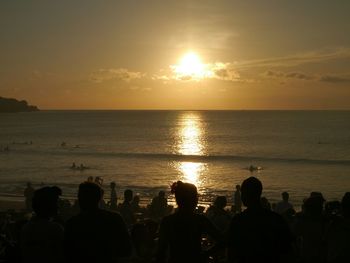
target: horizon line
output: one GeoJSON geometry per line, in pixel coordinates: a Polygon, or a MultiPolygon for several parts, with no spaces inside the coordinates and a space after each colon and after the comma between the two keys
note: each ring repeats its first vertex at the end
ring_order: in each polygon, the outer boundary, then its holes
{"type": "Polygon", "coordinates": [[[89,109],[85,108],[79,109],[53,109],[55,108],[49,109],[40,109],[39,107],[39,111],[350,111],[350,107],[349,109],[146,109],[148,108],[142,109],[89,109]]]}

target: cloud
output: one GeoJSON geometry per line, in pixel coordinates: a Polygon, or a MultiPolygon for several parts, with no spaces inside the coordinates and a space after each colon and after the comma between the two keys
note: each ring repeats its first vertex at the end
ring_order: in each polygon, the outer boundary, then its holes
{"type": "Polygon", "coordinates": [[[213,79],[225,81],[240,81],[241,79],[240,74],[233,68],[231,63],[216,62],[214,63],[202,64],[202,69],[198,72],[191,73],[181,72],[179,74],[178,65],[171,65],[168,70],[161,70],[159,74],[154,74],[152,77],[153,80],[160,80],[166,83],[170,81],[198,81],[208,79],[213,79]]]}
{"type": "Polygon", "coordinates": [[[346,83],[350,82],[350,74],[346,75],[329,75],[321,76],[319,80],[324,82],[335,83],[333,84],[342,83],[346,83]]]}
{"type": "Polygon", "coordinates": [[[350,58],[350,48],[343,48],[326,49],[298,54],[296,54],[282,57],[263,59],[254,60],[238,62],[234,65],[236,69],[246,69],[258,67],[289,67],[296,66],[309,63],[317,63],[329,61],[329,60],[346,59],[350,58]]]}
{"type": "Polygon", "coordinates": [[[305,80],[310,80],[315,79],[315,76],[308,74],[300,72],[286,72],[269,70],[262,74],[263,77],[274,78],[281,78],[305,80]]]}
{"type": "Polygon", "coordinates": [[[127,69],[123,68],[119,68],[115,69],[111,68],[112,69],[100,69],[90,74],[90,80],[99,83],[110,80],[119,80],[128,82],[135,79],[139,79],[145,76],[146,75],[145,73],[130,71],[127,69]]]}
{"type": "Polygon", "coordinates": [[[231,63],[226,63],[216,62],[218,63],[211,64],[210,69],[213,73],[212,78],[215,79],[223,80],[228,81],[239,81],[241,78],[239,73],[233,67],[231,63]]]}
{"type": "Polygon", "coordinates": [[[268,70],[262,74],[263,77],[268,78],[284,79],[285,80],[290,79],[294,79],[301,80],[326,82],[336,84],[341,83],[345,83],[350,82],[350,74],[328,74],[324,75],[320,74],[310,74],[299,72],[287,72],[268,70]]]}

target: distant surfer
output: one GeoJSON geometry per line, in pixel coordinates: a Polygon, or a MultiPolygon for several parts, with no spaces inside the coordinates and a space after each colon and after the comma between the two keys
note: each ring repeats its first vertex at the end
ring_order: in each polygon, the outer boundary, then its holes
{"type": "Polygon", "coordinates": [[[71,167],[69,168],[74,169],[78,168],[77,167],[75,163],[76,162],[73,162],[71,167]]]}
{"type": "Polygon", "coordinates": [[[83,171],[87,169],[91,169],[88,167],[83,165],[83,164],[79,164],[81,165],[75,169],[77,169],[81,171],[83,171]]]}
{"type": "Polygon", "coordinates": [[[249,167],[245,168],[246,169],[250,171],[251,172],[262,170],[263,168],[259,166],[250,165],[249,167]]]}
{"type": "Polygon", "coordinates": [[[61,145],[61,147],[65,147],[66,146],[66,142],[62,142],[61,145]]]}

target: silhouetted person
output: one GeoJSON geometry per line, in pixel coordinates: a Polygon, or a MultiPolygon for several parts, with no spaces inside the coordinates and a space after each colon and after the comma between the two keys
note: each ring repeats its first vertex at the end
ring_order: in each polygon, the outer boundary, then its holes
{"type": "Polygon", "coordinates": [[[293,205],[290,203],[289,202],[289,194],[287,192],[283,192],[282,195],[282,201],[278,202],[276,205],[274,209],[275,212],[281,215],[285,214],[287,210],[293,209],[293,205]]]}
{"type": "Polygon", "coordinates": [[[292,238],[288,226],[281,216],[273,212],[263,208],[260,201],[262,190],[262,184],[256,177],[250,177],[242,182],[241,191],[242,203],[248,208],[239,214],[232,219],[228,233],[228,254],[230,262],[242,262],[246,263],[253,262],[268,262],[272,263],[277,262],[283,262],[283,258],[290,256],[292,249],[292,238]]]}
{"type": "Polygon", "coordinates": [[[331,223],[327,232],[326,239],[326,252],[327,250],[326,261],[328,263],[333,263],[350,262],[350,192],[347,192],[342,199],[341,205],[342,213],[341,217],[334,218],[333,222],[331,223]]]}
{"type": "Polygon", "coordinates": [[[227,200],[225,196],[217,196],[215,200],[213,205],[209,207],[206,213],[206,215],[216,228],[222,232],[220,233],[225,233],[228,229],[231,220],[231,216],[229,214],[225,209],[225,208],[227,204],[227,200]]]}
{"type": "Polygon", "coordinates": [[[220,233],[204,215],[196,214],[195,211],[198,201],[197,189],[193,184],[185,183],[178,181],[172,185],[172,193],[175,193],[175,198],[178,205],[178,209],[174,214],[164,217],[161,223],[159,233],[159,241],[157,253],[157,262],[191,262],[195,263],[199,262],[203,262],[204,256],[201,245],[201,238],[203,234],[207,233],[215,239],[220,239],[220,233]]]}
{"type": "Polygon", "coordinates": [[[101,198],[99,204],[99,208],[102,209],[108,209],[108,207],[104,199],[104,190],[103,190],[101,185],[99,185],[101,190],[101,198]]]}
{"type": "Polygon", "coordinates": [[[28,182],[26,187],[24,191],[25,202],[26,208],[29,211],[33,210],[32,209],[32,200],[35,189],[33,188],[31,183],[29,182],[28,182]]]}
{"type": "Polygon", "coordinates": [[[156,220],[158,220],[162,218],[166,215],[168,207],[167,200],[167,199],[165,196],[165,192],[163,191],[159,191],[158,196],[157,196],[153,198],[149,208],[152,219],[153,218],[156,220]]]}
{"type": "Polygon", "coordinates": [[[135,195],[132,200],[130,204],[131,206],[131,208],[134,214],[137,213],[139,213],[141,209],[140,204],[140,197],[139,195],[135,195]]]}
{"type": "Polygon", "coordinates": [[[117,262],[119,258],[131,255],[131,242],[125,224],[119,214],[100,209],[98,206],[101,198],[101,189],[97,184],[85,182],[79,185],[78,199],[81,211],[78,215],[73,217],[67,222],[65,230],[65,249],[67,262],[117,262]]]}
{"type": "Polygon", "coordinates": [[[133,210],[131,206],[131,202],[133,198],[133,191],[129,189],[126,189],[124,192],[124,199],[123,203],[119,206],[119,211],[122,217],[127,225],[130,226],[135,223],[136,220],[134,214],[133,210]]]}
{"type": "MultiPolygon", "coordinates": [[[[95,179],[95,183],[99,185],[101,188],[103,183],[103,178],[102,178],[98,176],[96,176],[95,179]]],[[[85,166],[84,168],[86,168],[85,166]]]]}
{"type": "Polygon", "coordinates": [[[63,262],[63,243],[64,231],[61,225],[52,221],[52,217],[56,215],[58,206],[57,203],[60,192],[58,187],[46,187],[39,189],[34,192],[32,204],[35,214],[29,222],[22,228],[20,242],[21,246],[22,262],[29,262],[27,263],[38,262],[46,263],[53,262],[63,262]]]}
{"type": "Polygon", "coordinates": [[[265,197],[261,197],[260,201],[261,203],[262,208],[266,209],[271,211],[272,209],[271,210],[271,205],[267,198],[265,197]]]}
{"type": "Polygon", "coordinates": [[[314,192],[311,193],[309,198],[305,200],[304,205],[304,211],[302,215],[298,218],[294,228],[295,234],[297,238],[298,242],[298,246],[302,262],[322,262],[324,259],[324,237],[328,222],[323,215],[323,209],[324,199],[321,193],[314,192]]]}
{"type": "Polygon", "coordinates": [[[241,189],[240,185],[236,185],[236,191],[234,193],[234,212],[236,213],[240,213],[242,210],[242,206],[241,193],[241,189]]]}
{"type": "Polygon", "coordinates": [[[113,210],[117,209],[117,199],[116,184],[115,182],[111,182],[110,185],[111,192],[110,195],[110,208],[113,210]]]}
{"type": "Polygon", "coordinates": [[[131,232],[132,239],[135,250],[137,256],[144,261],[136,261],[139,262],[151,262],[155,252],[156,246],[156,239],[157,235],[158,225],[155,221],[150,220],[146,220],[141,223],[137,223],[133,225],[131,232]]]}

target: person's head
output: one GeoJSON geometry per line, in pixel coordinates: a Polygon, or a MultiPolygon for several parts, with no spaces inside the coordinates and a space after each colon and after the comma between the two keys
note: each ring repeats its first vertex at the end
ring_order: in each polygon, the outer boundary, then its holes
{"type": "Polygon", "coordinates": [[[288,192],[284,192],[283,191],[282,196],[283,201],[288,202],[289,198],[289,196],[288,192]]]}
{"type": "Polygon", "coordinates": [[[31,182],[27,182],[27,184],[26,184],[28,188],[32,187],[32,186],[31,182]]]}
{"type": "Polygon", "coordinates": [[[111,182],[110,184],[110,188],[113,189],[117,188],[116,187],[116,183],[115,182],[111,182]]]}
{"type": "Polygon", "coordinates": [[[89,182],[85,182],[79,185],[79,187],[78,197],[80,209],[84,211],[89,210],[93,210],[97,209],[100,201],[102,197],[102,192],[100,186],[94,183],[89,182]]]}
{"type": "Polygon", "coordinates": [[[257,178],[253,177],[250,177],[243,181],[241,188],[241,196],[243,204],[248,207],[255,206],[259,206],[260,204],[260,199],[262,192],[263,186],[262,188],[262,183],[257,178]]]}
{"type": "Polygon", "coordinates": [[[226,196],[220,196],[216,197],[216,198],[214,202],[214,206],[220,209],[224,209],[225,208],[227,204],[227,200],[226,196]]]}
{"type": "Polygon", "coordinates": [[[346,192],[342,199],[341,204],[342,209],[342,213],[345,218],[349,218],[350,216],[350,192],[346,192]]]}
{"type": "Polygon", "coordinates": [[[318,192],[315,192],[311,193],[310,197],[305,200],[304,205],[305,214],[312,217],[318,217],[322,215],[323,209],[324,199],[322,195],[317,193],[318,192]],[[316,193],[318,194],[313,194],[316,193]]]}
{"type": "Polygon", "coordinates": [[[61,189],[55,186],[56,187],[44,187],[39,189],[35,191],[32,200],[32,206],[33,210],[38,217],[43,217],[48,218],[53,216],[57,214],[58,205],[57,202],[59,197],[62,193],[61,189]]]}
{"type": "Polygon", "coordinates": [[[175,194],[175,198],[178,205],[179,209],[191,211],[194,211],[198,203],[198,195],[196,186],[192,184],[188,183],[183,183],[182,181],[178,181],[174,183],[173,183],[171,187],[171,192],[175,194]]]}
{"type": "Polygon", "coordinates": [[[87,182],[88,182],[92,183],[94,179],[92,178],[94,177],[90,176],[87,178],[87,182]]]}
{"type": "Polygon", "coordinates": [[[165,192],[161,190],[160,192],[159,190],[158,197],[161,198],[165,198],[165,192]]]}
{"type": "Polygon", "coordinates": [[[124,201],[126,202],[130,202],[133,198],[133,191],[129,189],[126,189],[124,192],[124,201]]]}
{"type": "Polygon", "coordinates": [[[236,185],[236,190],[239,191],[241,190],[241,186],[240,185],[236,185]]]}

